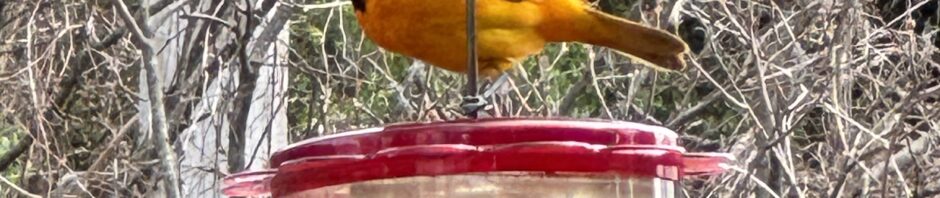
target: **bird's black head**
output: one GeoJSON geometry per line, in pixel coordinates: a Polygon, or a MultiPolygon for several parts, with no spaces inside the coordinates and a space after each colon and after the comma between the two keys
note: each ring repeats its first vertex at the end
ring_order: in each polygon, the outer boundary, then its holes
{"type": "Polygon", "coordinates": [[[352,2],[354,9],[358,11],[365,12],[366,10],[366,5],[365,0],[352,0],[352,2]]]}

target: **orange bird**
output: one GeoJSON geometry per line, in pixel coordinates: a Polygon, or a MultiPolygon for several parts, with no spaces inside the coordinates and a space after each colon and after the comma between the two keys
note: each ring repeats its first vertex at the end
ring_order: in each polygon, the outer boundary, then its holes
{"type": "MultiPolygon", "coordinates": [[[[664,31],[648,27],[607,14],[590,7],[585,0],[476,0],[476,19],[479,71],[482,76],[493,78],[512,68],[514,63],[541,51],[547,42],[579,42],[611,48],[621,52],[639,62],[659,70],[682,70],[685,66],[682,56],[689,48],[677,37],[664,31]]],[[[433,65],[455,72],[465,73],[467,63],[466,4],[465,0],[353,0],[356,15],[365,35],[378,45],[390,51],[416,58],[433,65]]]]}

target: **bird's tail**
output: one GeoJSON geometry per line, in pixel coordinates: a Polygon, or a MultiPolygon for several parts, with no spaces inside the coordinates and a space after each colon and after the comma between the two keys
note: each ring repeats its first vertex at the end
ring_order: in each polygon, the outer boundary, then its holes
{"type": "Polygon", "coordinates": [[[577,31],[574,40],[581,42],[615,49],[624,55],[630,57],[639,62],[658,70],[665,71],[683,70],[686,65],[682,55],[688,51],[688,47],[681,39],[665,31],[649,27],[592,9],[588,8],[583,22],[588,23],[579,25],[581,30],[577,31]]]}

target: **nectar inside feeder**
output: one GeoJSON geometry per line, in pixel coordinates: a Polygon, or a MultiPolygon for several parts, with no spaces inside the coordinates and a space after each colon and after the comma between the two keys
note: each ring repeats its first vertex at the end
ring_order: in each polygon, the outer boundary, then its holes
{"type": "Polygon", "coordinates": [[[275,153],[269,162],[271,169],[230,175],[223,182],[223,193],[229,196],[318,197],[335,198],[374,197],[565,197],[677,197],[679,183],[684,177],[721,173],[732,158],[728,154],[714,153],[687,153],[678,144],[678,134],[665,128],[634,123],[597,120],[589,120],[510,118],[474,119],[440,122],[399,124],[342,133],[298,142],[275,153]]]}

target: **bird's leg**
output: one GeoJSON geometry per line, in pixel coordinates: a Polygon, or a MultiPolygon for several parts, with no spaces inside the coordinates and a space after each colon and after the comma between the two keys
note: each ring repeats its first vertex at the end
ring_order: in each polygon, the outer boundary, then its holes
{"type": "Polygon", "coordinates": [[[508,81],[509,77],[510,76],[508,72],[503,72],[498,79],[491,84],[490,85],[483,94],[482,94],[484,98],[487,98],[493,95],[496,91],[505,86],[508,81]]]}

